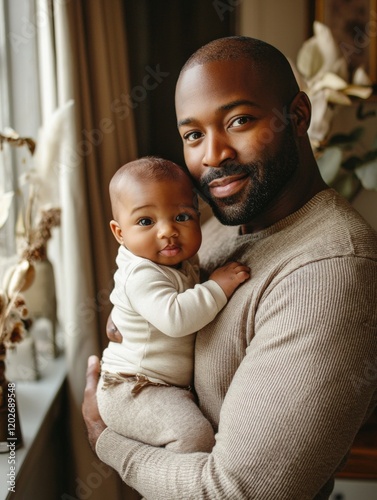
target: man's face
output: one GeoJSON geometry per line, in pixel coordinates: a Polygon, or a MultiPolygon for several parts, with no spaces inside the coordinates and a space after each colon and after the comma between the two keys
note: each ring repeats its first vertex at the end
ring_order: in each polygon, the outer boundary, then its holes
{"type": "Polygon", "coordinates": [[[255,71],[247,60],[233,60],[231,61],[218,61],[195,66],[183,73],[178,81],[176,95],[176,108],[179,131],[183,141],[186,164],[198,188],[213,210],[215,215],[223,224],[232,225],[246,224],[264,212],[267,207],[271,207],[298,167],[298,152],[292,127],[286,116],[286,110],[278,96],[276,83],[263,78],[255,71]]]}

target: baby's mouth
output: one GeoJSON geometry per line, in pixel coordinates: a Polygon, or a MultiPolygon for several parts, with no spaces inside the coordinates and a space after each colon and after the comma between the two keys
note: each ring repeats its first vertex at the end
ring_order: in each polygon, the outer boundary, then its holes
{"type": "Polygon", "coordinates": [[[167,245],[162,249],[161,249],[159,253],[165,256],[174,256],[178,254],[181,250],[181,249],[179,246],[175,245],[167,245]]]}

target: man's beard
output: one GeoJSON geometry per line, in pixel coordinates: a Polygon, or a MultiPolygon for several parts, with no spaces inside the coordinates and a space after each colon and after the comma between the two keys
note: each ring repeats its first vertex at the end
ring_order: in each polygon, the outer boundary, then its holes
{"type": "Polygon", "coordinates": [[[247,164],[241,164],[231,161],[225,162],[221,167],[209,169],[202,177],[199,182],[200,193],[204,199],[211,207],[216,218],[224,225],[240,225],[249,223],[266,209],[291,178],[297,169],[299,160],[297,147],[291,133],[287,130],[281,151],[272,156],[266,156],[261,160],[247,164]],[[249,176],[250,184],[240,192],[224,198],[213,198],[207,185],[213,180],[231,175],[244,174],[249,176]]]}

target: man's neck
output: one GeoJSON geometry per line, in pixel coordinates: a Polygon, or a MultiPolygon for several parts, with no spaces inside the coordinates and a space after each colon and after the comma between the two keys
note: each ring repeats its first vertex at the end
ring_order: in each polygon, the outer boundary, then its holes
{"type": "Polygon", "coordinates": [[[300,179],[292,179],[292,182],[283,190],[269,207],[260,215],[256,217],[249,223],[241,226],[240,230],[242,234],[248,234],[258,232],[269,227],[300,209],[302,207],[317,194],[328,187],[319,174],[315,172],[313,176],[308,176],[303,184],[300,179]]]}

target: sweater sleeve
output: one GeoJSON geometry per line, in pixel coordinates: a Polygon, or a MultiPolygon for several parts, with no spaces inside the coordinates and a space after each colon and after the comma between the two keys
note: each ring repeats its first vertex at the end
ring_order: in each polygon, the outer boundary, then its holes
{"type": "Polygon", "coordinates": [[[160,331],[169,336],[182,337],[196,332],[212,321],[227,302],[226,294],[215,281],[211,280],[179,293],[174,283],[160,271],[152,267],[141,265],[136,266],[128,278],[126,284],[127,295],[134,310],[160,331]]]}
{"type": "Polygon", "coordinates": [[[100,458],[118,471],[124,481],[148,499],[241,499],[258,499],[301,500],[326,497],[319,494],[341,463],[363,421],[375,403],[377,380],[377,310],[377,263],[363,259],[341,258],[321,261],[299,268],[266,291],[255,316],[255,334],[232,381],[222,406],[215,446],[210,454],[176,454],[129,440],[107,429],[97,441],[97,453],[100,458]]]}

